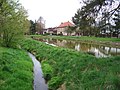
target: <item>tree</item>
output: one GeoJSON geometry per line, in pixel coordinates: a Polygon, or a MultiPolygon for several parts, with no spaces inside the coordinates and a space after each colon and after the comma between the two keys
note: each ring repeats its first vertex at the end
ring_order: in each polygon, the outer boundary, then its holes
{"type": "Polygon", "coordinates": [[[119,11],[118,9],[114,15],[115,17],[113,19],[115,23],[116,24],[112,27],[116,30],[114,32],[117,36],[117,38],[120,33],[120,8],[119,11]]]}
{"type": "Polygon", "coordinates": [[[27,23],[27,13],[26,11],[21,5],[18,1],[12,0],[1,0],[0,3],[0,36],[1,44],[6,47],[10,47],[17,46],[17,44],[19,41],[23,36],[25,32],[27,32],[29,25],[27,23]]]}
{"type": "Polygon", "coordinates": [[[93,28],[93,22],[94,24],[95,20],[92,16],[93,15],[90,16],[89,17],[85,11],[85,9],[83,6],[80,10],[79,8],[78,10],[74,17],[72,17],[72,20],[75,25],[76,25],[77,29],[76,28],[77,32],[76,30],[77,33],[81,33],[81,35],[91,35],[91,31],[92,33],[91,28],[92,26],[93,28]],[[85,13],[86,13],[86,14],[85,15],[85,13]],[[78,29],[79,29],[79,30],[78,31],[78,29]]]}
{"type": "Polygon", "coordinates": [[[113,33],[112,26],[112,18],[115,12],[120,8],[120,4],[119,0],[82,0],[84,4],[82,7],[83,8],[80,8],[72,19],[76,26],[79,27],[80,30],[78,31],[80,31],[84,34],[82,35],[92,35],[91,32],[93,32],[94,29],[97,34],[101,28],[102,30],[103,32],[103,27],[106,34],[106,30],[108,34],[108,29],[112,37],[112,31],[113,33]],[[100,22],[100,24],[97,23],[100,22]],[[98,28],[98,31],[96,29],[98,28]],[[99,25],[100,25],[102,26],[98,26],[99,25]],[[97,27],[101,27],[99,28],[97,27]]]}
{"type": "Polygon", "coordinates": [[[36,32],[36,23],[34,23],[31,19],[30,21],[30,25],[29,34],[35,34],[36,32]]]}

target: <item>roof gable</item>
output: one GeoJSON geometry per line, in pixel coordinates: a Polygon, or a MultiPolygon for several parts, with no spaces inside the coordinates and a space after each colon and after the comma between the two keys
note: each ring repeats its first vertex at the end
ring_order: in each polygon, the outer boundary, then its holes
{"type": "Polygon", "coordinates": [[[68,21],[68,22],[61,23],[58,27],[61,28],[69,26],[74,26],[74,24],[72,24],[72,23],[68,21]]]}

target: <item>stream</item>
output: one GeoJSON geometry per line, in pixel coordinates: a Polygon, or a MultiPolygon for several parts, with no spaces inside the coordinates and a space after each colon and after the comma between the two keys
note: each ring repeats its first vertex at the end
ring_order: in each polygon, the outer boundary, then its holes
{"type": "Polygon", "coordinates": [[[35,56],[30,53],[28,53],[33,62],[34,66],[34,90],[48,90],[48,87],[46,83],[45,84],[45,79],[43,78],[43,74],[40,62],[35,58],[35,56]]]}

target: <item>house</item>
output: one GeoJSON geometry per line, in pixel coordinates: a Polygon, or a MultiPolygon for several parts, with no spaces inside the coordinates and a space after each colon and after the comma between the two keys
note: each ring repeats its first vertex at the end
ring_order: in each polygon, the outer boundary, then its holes
{"type": "MultiPolygon", "coordinates": [[[[43,34],[46,34],[47,33],[51,35],[69,35],[68,31],[66,30],[69,30],[68,27],[74,27],[75,25],[68,21],[68,22],[61,23],[58,27],[51,28],[43,29],[43,34]]],[[[77,33],[73,32],[70,34],[71,35],[75,35],[77,33]]]]}
{"type": "MultiPolygon", "coordinates": [[[[72,23],[68,21],[68,22],[61,23],[57,28],[57,35],[68,35],[68,32],[67,31],[69,26],[72,27],[74,27],[74,23],[73,25],[72,23]]],[[[71,35],[75,35],[75,32],[71,34],[71,35]]]]}
{"type": "Polygon", "coordinates": [[[53,27],[55,28],[50,28],[46,29],[48,30],[47,34],[48,33],[51,35],[56,35],[57,33],[57,27],[53,27]]]}
{"type": "Polygon", "coordinates": [[[52,28],[43,29],[43,32],[42,30],[43,34],[44,34],[57,35],[57,27],[52,28]]]}

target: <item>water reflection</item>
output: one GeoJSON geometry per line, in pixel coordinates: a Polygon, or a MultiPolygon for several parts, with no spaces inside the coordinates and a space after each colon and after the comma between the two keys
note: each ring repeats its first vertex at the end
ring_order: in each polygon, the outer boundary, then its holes
{"type": "Polygon", "coordinates": [[[57,46],[63,47],[67,48],[74,49],[78,51],[82,51],[87,52],[96,56],[97,57],[104,57],[113,56],[120,55],[120,48],[118,48],[108,47],[104,45],[105,46],[99,45],[86,43],[78,41],[66,40],[52,39],[53,38],[44,39],[46,38],[42,39],[39,39],[40,41],[48,43],[52,45],[53,47],[54,45],[57,46]]]}

